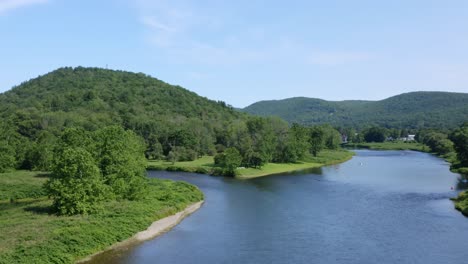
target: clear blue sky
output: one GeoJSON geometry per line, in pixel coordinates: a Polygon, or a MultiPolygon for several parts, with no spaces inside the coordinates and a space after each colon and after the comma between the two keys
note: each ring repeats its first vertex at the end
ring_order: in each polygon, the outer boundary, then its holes
{"type": "Polygon", "coordinates": [[[299,1],[243,0],[230,1],[128,0],[0,0],[0,93],[21,82],[64,66],[89,66],[143,72],[170,83],[180,85],[210,99],[222,100],[236,107],[243,107],[256,101],[302,96],[332,100],[355,99],[381,99],[404,92],[425,90],[468,92],[468,1],[462,0],[322,1],[303,0],[299,1]]]}

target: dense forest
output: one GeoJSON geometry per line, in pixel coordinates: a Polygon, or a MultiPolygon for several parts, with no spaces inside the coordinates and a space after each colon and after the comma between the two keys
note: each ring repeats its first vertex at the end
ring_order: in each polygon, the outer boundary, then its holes
{"type": "Polygon", "coordinates": [[[257,102],[243,109],[244,112],[261,116],[278,116],[291,123],[299,123],[305,125],[329,124],[338,127],[351,127],[359,130],[374,126],[403,129],[440,128],[452,129],[464,123],[468,115],[468,94],[464,93],[434,92],[413,92],[395,96],[379,101],[328,101],[302,97],[279,100],[257,102]]]}
{"type": "Polygon", "coordinates": [[[178,86],[174,86],[143,74],[92,68],[62,68],[24,83],[0,95],[0,172],[12,169],[28,169],[50,171],[56,162],[54,157],[60,140],[67,128],[79,128],[85,131],[93,132],[111,126],[117,126],[135,133],[143,142],[146,159],[163,159],[174,161],[193,160],[204,155],[217,156],[215,160],[220,169],[219,174],[234,174],[233,168],[239,166],[258,168],[269,162],[294,162],[310,154],[315,155],[323,148],[336,149],[341,142],[341,134],[330,126],[305,127],[297,124],[292,126],[278,118],[266,118],[250,116],[239,112],[224,103],[206,99],[178,86]]]}

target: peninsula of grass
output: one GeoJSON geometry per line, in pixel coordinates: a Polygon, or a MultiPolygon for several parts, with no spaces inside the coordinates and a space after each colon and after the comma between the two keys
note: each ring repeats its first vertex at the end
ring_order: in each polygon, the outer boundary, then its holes
{"type": "Polygon", "coordinates": [[[394,141],[388,141],[384,142],[380,142],[360,143],[349,143],[345,145],[348,148],[362,148],[374,150],[411,150],[425,152],[430,152],[429,148],[425,145],[421,143],[416,142],[394,141]]]}
{"type": "Polygon", "coordinates": [[[49,212],[52,201],[42,194],[42,184],[46,179],[43,175],[32,172],[17,171],[9,173],[0,173],[0,263],[73,263],[87,256],[103,250],[118,242],[128,239],[138,232],[146,229],[152,222],[173,214],[184,209],[189,205],[202,200],[203,196],[202,192],[194,186],[184,182],[176,182],[168,180],[154,179],[149,180],[149,191],[143,200],[136,201],[120,200],[106,203],[102,212],[96,214],[71,216],[58,216],[49,212]]]}
{"type": "MultiPolygon", "coordinates": [[[[353,152],[345,150],[323,150],[315,157],[309,157],[303,161],[295,163],[268,163],[260,168],[241,168],[237,169],[238,175],[235,177],[241,179],[246,179],[271,175],[314,168],[340,163],[351,159],[354,154],[353,152]]],[[[147,170],[159,170],[178,171],[199,173],[208,174],[212,174],[216,167],[214,164],[214,158],[211,156],[205,156],[194,161],[182,162],[175,162],[175,163],[164,161],[148,161],[147,170]]]]}
{"type": "Polygon", "coordinates": [[[303,161],[300,161],[296,163],[269,163],[259,169],[251,168],[239,169],[237,178],[242,179],[248,179],[265,176],[289,172],[304,170],[330,165],[341,163],[351,159],[354,154],[353,152],[345,150],[323,150],[315,157],[309,157],[303,161]]]}

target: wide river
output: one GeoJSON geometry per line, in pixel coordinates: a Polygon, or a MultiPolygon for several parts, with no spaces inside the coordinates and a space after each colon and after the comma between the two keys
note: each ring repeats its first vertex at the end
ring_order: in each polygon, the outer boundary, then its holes
{"type": "Polygon", "coordinates": [[[149,172],[149,176],[187,181],[198,186],[205,194],[206,201],[202,208],[190,216],[169,232],[157,238],[124,250],[110,251],[94,259],[95,263],[251,263],[255,264],[272,263],[431,263],[468,263],[468,219],[455,210],[449,198],[456,196],[459,189],[464,188],[459,175],[451,173],[446,162],[428,154],[409,151],[379,151],[357,150],[354,158],[345,163],[304,172],[265,177],[249,180],[239,180],[195,174],[162,172],[149,172]]]}

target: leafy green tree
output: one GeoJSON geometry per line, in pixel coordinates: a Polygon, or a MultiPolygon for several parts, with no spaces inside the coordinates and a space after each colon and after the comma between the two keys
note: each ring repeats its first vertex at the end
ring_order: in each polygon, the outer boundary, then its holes
{"type": "Polygon", "coordinates": [[[325,125],[321,127],[324,131],[324,143],[326,148],[328,149],[335,150],[339,148],[342,141],[341,135],[339,131],[328,125],[325,125]]]}
{"type": "Polygon", "coordinates": [[[221,167],[222,167],[222,171],[223,175],[228,176],[235,176],[236,174],[236,169],[241,165],[242,161],[242,156],[241,156],[239,151],[235,148],[231,147],[232,148],[227,148],[224,152],[217,155],[216,154],[215,160],[215,164],[221,167]]]}
{"type": "Polygon", "coordinates": [[[49,132],[44,130],[40,132],[38,138],[29,151],[27,157],[27,162],[29,163],[29,167],[34,170],[45,171],[50,171],[52,167],[53,162],[54,148],[55,143],[56,145],[57,138],[49,132]]]}
{"type": "Polygon", "coordinates": [[[14,154],[14,149],[10,146],[4,141],[0,141],[0,173],[5,172],[15,167],[16,162],[14,154]]]}
{"type": "MultiPolygon", "coordinates": [[[[252,156],[248,157],[248,161],[256,160],[260,159],[263,164],[269,162],[273,159],[273,155],[277,144],[275,134],[272,125],[272,120],[258,117],[253,117],[248,119],[246,123],[248,132],[252,141],[252,149],[251,153],[256,153],[252,156]]],[[[247,165],[250,166],[258,167],[249,162],[247,165]]]]}
{"type": "Polygon", "coordinates": [[[454,144],[454,148],[457,154],[457,156],[460,162],[463,166],[468,166],[468,122],[467,122],[451,133],[450,138],[453,142],[454,144]]]}
{"type": "Polygon", "coordinates": [[[312,153],[314,157],[324,148],[324,140],[325,134],[324,129],[318,126],[310,127],[309,134],[310,153],[312,153]]]}
{"type": "Polygon", "coordinates": [[[0,172],[4,172],[15,168],[22,163],[22,160],[18,160],[18,158],[21,159],[21,155],[17,155],[18,147],[21,143],[21,137],[14,129],[12,123],[8,122],[1,122],[0,125],[0,172]]]}
{"type": "Polygon", "coordinates": [[[158,139],[156,135],[152,134],[153,135],[150,135],[147,141],[147,148],[145,152],[145,155],[147,159],[154,160],[158,160],[162,158],[163,156],[163,149],[161,144],[158,139]]]}
{"type": "Polygon", "coordinates": [[[431,151],[441,155],[446,154],[452,151],[453,149],[453,144],[448,138],[447,134],[439,132],[431,131],[429,131],[424,134],[420,134],[420,135],[419,139],[431,149],[431,151]]]}
{"type": "Polygon", "coordinates": [[[380,127],[373,127],[371,128],[370,128],[364,132],[364,140],[367,142],[384,142],[386,138],[386,130],[380,127]]]}
{"type": "Polygon", "coordinates": [[[118,198],[131,199],[137,199],[142,197],[146,190],[146,186],[147,182],[145,172],[146,161],[143,153],[145,148],[143,141],[131,131],[126,131],[122,128],[117,126],[110,126],[102,129],[96,132],[95,137],[96,144],[95,147],[95,157],[99,168],[104,177],[105,182],[111,187],[114,193],[118,198]]]}
{"type": "Polygon", "coordinates": [[[52,174],[45,186],[48,194],[53,200],[53,206],[59,214],[69,215],[78,214],[85,214],[94,212],[100,209],[101,203],[107,199],[110,195],[108,186],[106,186],[97,166],[96,166],[92,155],[84,149],[80,148],[65,148],[57,158],[53,167],[52,174]]]}

